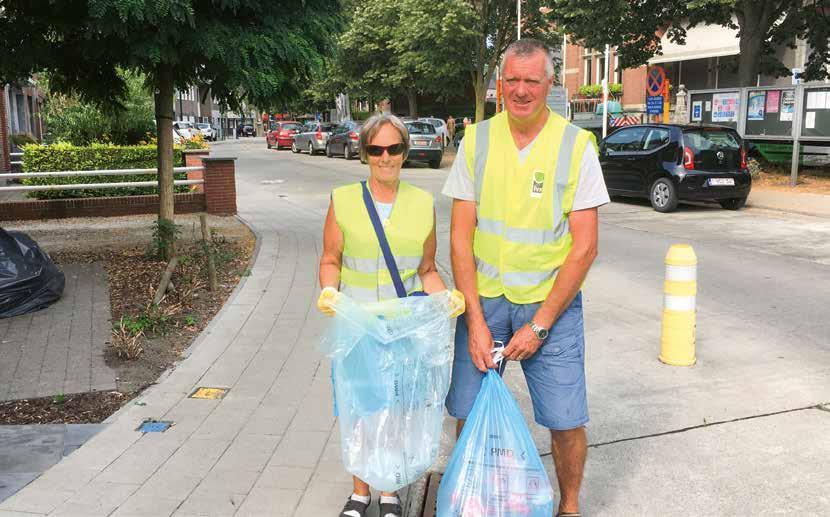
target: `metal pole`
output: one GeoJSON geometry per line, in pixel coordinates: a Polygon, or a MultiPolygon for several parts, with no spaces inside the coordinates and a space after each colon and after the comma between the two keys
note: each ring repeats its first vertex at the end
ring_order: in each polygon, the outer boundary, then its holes
{"type": "Polygon", "coordinates": [[[797,180],[799,171],[800,151],[800,140],[802,131],[804,105],[805,101],[806,92],[803,85],[796,85],[795,90],[795,100],[792,132],[793,136],[793,148],[791,160],[791,171],[790,186],[794,187],[797,186],[797,180]]]}
{"type": "Polygon", "coordinates": [[[517,0],[517,40],[521,40],[521,0],[517,0]]]}
{"type": "Polygon", "coordinates": [[[609,88],[608,81],[610,52],[610,48],[608,44],[605,45],[605,57],[604,76],[602,81],[603,93],[603,109],[602,132],[603,139],[607,136],[608,116],[608,98],[609,88]]]}

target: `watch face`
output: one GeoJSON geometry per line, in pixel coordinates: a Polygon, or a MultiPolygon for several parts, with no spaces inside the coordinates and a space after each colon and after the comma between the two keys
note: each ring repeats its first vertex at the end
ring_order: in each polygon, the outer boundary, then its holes
{"type": "Polygon", "coordinates": [[[546,329],[540,329],[536,334],[539,339],[542,340],[546,339],[549,333],[550,332],[546,329]]]}

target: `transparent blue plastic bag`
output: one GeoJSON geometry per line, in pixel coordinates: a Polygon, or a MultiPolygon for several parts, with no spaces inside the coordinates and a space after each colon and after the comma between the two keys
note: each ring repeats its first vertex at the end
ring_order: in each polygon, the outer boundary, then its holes
{"type": "Polygon", "coordinates": [[[331,357],[336,407],[339,418],[343,462],[346,469],[373,487],[386,491],[395,491],[412,483],[427,471],[438,455],[444,411],[444,401],[448,390],[453,348],[449,310],[449,298],[447,292],[430,296],[410,297],[363,305],[342,294],[337,303],[337,311],[329,331],[322,341],[324,352],[331,357]]]}
{"type": "Polygon", "coordinates": [[[439,487],[437,499],[437,517],[551,517],[553,513],[553,496],[549,479],[519,407],[496,370],[490,370],[483,379],[482,386],[449,461],[439,487]]]}

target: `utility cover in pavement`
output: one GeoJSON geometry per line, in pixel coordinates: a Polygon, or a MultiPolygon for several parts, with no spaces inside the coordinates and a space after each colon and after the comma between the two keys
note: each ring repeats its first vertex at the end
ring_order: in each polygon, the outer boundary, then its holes
{"type": "Polygon", "coordinates": [[[170,428],[173,423],[168,421],[164,421],[146,420],[139,426],[138,430],[144,433],[153,432],[163,432],[170,428]]]}
{"type": "Polygon", "coordinates": [[[202,387],[198,387],[188,398],[207,399],[223,399],[229,388],[202,387]]]}

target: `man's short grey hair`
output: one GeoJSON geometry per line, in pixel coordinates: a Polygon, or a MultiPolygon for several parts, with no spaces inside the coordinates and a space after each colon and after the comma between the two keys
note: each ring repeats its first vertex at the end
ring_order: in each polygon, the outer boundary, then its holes
{"type": "Polygon", "coordinates": [[[509,57],[529,57],[541,51],[546,56],[545,67],[546,77],[549,79],[553,78],[555,73],[553,61],[550,48],[541,41],[531,38],[525,38],[511,43],[506,50],[502,58],[501,67],[503,71],[509,57]]]}
{"type": "Polygon", "coordinates": [[[386,113],[371,116],[363,125],[360,132],[359,143],[359,155],[363,161],[368,161],[367,147],[383,126],[388,125],[392,125],[400,134],[404,148],[403,158],[406,159],[410,146],[410,139],[408,130],[406,126],[397,116],[386,113]]]}

